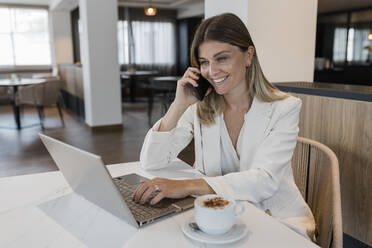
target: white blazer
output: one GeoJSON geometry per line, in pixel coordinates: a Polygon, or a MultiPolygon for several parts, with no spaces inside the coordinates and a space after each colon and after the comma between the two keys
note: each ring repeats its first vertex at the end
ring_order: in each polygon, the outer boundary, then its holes
{"type": "Polygon", "coordinates": [[[196,104],[190,106],[179,120],[177,127],[169,132],[157,132],[161,119],[150,129],[145,138],[140,157],[141,166],[146,170],[163,168],[169,165],[171,161],[175,159],[181,150],[186,147],[193,138],[195,143],[195,160],[194,167],[207,176],[204,179],[213,189],[217,194],[227,197],[232,197],[237,200],[247,200],[259,208],[267,212],[300,234],[313,238],[315,227],[314,217],[294,182],[291,165],[291,160],[298,136],[298,128],[299,114],[301,107],[301,100],[291,96],[285,99],[273,102],[261,102],[255,97],[250,109],[245,116],[242,148],[240,156],[240,168],[238,172],[222,175],[221,168],[221,152],[220,135],[222,116],[216,117],[216,123],[209,127],[200,124],[196,114],[196,104]]]}

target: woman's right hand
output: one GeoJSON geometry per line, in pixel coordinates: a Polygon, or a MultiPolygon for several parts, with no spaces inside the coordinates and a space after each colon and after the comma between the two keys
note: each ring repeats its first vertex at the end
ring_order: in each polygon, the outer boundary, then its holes
{"type": "Polygon", "coordinates": [[[182,78],[178,80],[177,85],[176,94],[175,98],[174,103],[178,104],[181,106],[185,106],[186,108],[191,105],[197,102],[197,99],[194,93],[192,88],[189,86],[197,87],[198,85],[196,81],[197,80],[199,79],[200,75],[200,70],[197,68],[193,67],[189,67],[184,74],[182,78]]]}
{"type": "MultiPolygon", "coordinates": [[[[188,107],[193,104],[197,102],[198,100],[194,94],[192,87],[197,87],[198,85],[196,81],[199,77],[200,73],[200,69],[193,67],[189,67],[184,74],[182,78],[178,80],[175,99],[168,110],[164,117],[162,119],[158,131],[163,132],[169,131],[176,127],[179,120],[188,107]]],[[[206,92],[207,96],[211,92],[211,88],[206,92]]]]}

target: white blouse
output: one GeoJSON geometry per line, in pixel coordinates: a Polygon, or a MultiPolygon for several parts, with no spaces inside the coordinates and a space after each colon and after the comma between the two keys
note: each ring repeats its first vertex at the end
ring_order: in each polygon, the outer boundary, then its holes
{"type": "Polygon", "coordinates": [[[242,127],[241,128],[237,141],[237,146],[236,151],[233,145],[227,129],[226,123],[225,123],[223,114],[222,113],[221,120],[220,142],[221,148],[221,167],[222,175],[225,175],[229,173],[236,172],[240,171],[240,156],[242,149],[242,143],[241,141],[244,130],[245,124],[245,120],[242,127]]]}

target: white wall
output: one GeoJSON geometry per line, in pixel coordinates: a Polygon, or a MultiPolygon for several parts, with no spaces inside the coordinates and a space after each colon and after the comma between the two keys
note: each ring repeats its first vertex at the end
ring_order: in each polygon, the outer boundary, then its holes
{"type": "Polygon", "coordinates": [[[220,14],[227,12],[233,13],[238,16],[239,16],[242,21],[247,25],[248,21],[248,2],[251,0],[234,0],[230,1],[218,0],[205,0],[205,8],[204,12],[205,14],[205,18],[220,14]]]}
{"type": "Polygon", "coordinates": [[[199,16],[203,16],[204,14],[204,2],[198,2],[194,3],[191,3],[186,6],[180,8],[177,12],[177,18],[179,19],[192,17],[199,16]]]}
{"type": "Polygon", "coordinates": [[[205,14],[206,18],[218,14],[226,12],[231,12],[239,16],[247,26],[250,33],[255,44],[256,48],[262,68],[269,81],[274,82],[307,81],[313,82],[315,50],[317,6],[317,0],[254,0],[236,0],[232,1],[218,0],[205,0],[205,14]]]}
{"type": "Polygon", "coordinates": [[[80,18],[82,28],[81,43],[81,56],[82,60],[86,122],[90,126],[100,126],[122,124],[121,105],[120,73],[118,59],[117,26],[118,13],[117,12],[117,0],[80,0],[79,4],[80,18]]]}
{"type": "Polygon", "coordinates": [[[78,7],[78,0],[50,0],[50,4],[49,6],[51,10],[66,10],[70,11],[78,7]]]}
{"type": "Polygon", "coordinates": [[[49,13],[51,34],[51,38],[52,48],[54,56],[53,64],[69,64],[73,63],[73,52],[72,37],[71,26],[70,11],[55,11],[51,10],[49,13]]]}

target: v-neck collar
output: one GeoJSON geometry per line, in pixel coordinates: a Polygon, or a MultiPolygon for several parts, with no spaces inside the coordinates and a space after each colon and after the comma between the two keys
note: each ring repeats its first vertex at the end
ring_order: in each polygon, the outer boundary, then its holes
{"type": "Polygon", "coordinates": [[[233,150],[233,155],[235,160],[238,161],[240,161],[240,153],[241,141],[243,134],[245,123],[245,117],[243,123],[243,124],[239,132],[238,139],[237,138],[236,150],[233,144],[227,128],[224,118],[224,114],[222,112],[221,117],[221,130],[227,138],[228,139],[223,139],[222,142],[229,147],[232,152],[233,150]]]}
{"type": "MultiPolygon", "coordinates": [[[[266,132],[268,125],[273,113],[273,102],[262,102],[255,97],[249,110],[246,114],[244,120],[244,129],[240,131],[239,145],[237,145],[237,148],[240,153],[240,161],[239,164],[244,161],[244,166],[251,164],[255,153],[258,147],[257,145],[262,139],[266,132]]],[[[218,176],[222,175],[221,162],[221,156],[217,156],[222,153],[221,148],[226,145],[222,143],[221,136],[223,131],[221,125],[225,124],[220,122],[223,115],[219,115],[216,119],[216,124],[209,126],[199,124],[195,126],[194,132],[200,134],[195,136],[196,149],[198,147],[200,148],[195,151],[200,156],[196,156],[198,169],[208,176],[218,176]]],[[[233,147],[229,136],[230,144],[233,147]]],[[[195,111],[195,119],[197,117],[195,111]]],[[[235,148],[233,151],[236,153],[235,148]]]]}
{"type": "Polygon", "coordinates": [[[253,97],[253,99],[251,105],[249,109],[244,115],[244,119],[242,127],[241,127],[237,141],[236,149],[235,149],[230,136],[228,132],[226,124],[224,118],[224,116],[223,111],[220,117],[221,119],[222,124],[221,127],[222,131],[227,135],[228,139],[229,140],[225,143],[234,151],[234,158],[236,158],[238,162],[240,159],[240,154],[241,156],[239,149],[241,147],[242,137],[244,132],[244,128],[246,123],[246,120],[249,115],[249,113],[251,113],[253,108],[254,108],[257,103],[257,101],[256,97],[253,97]]]}

